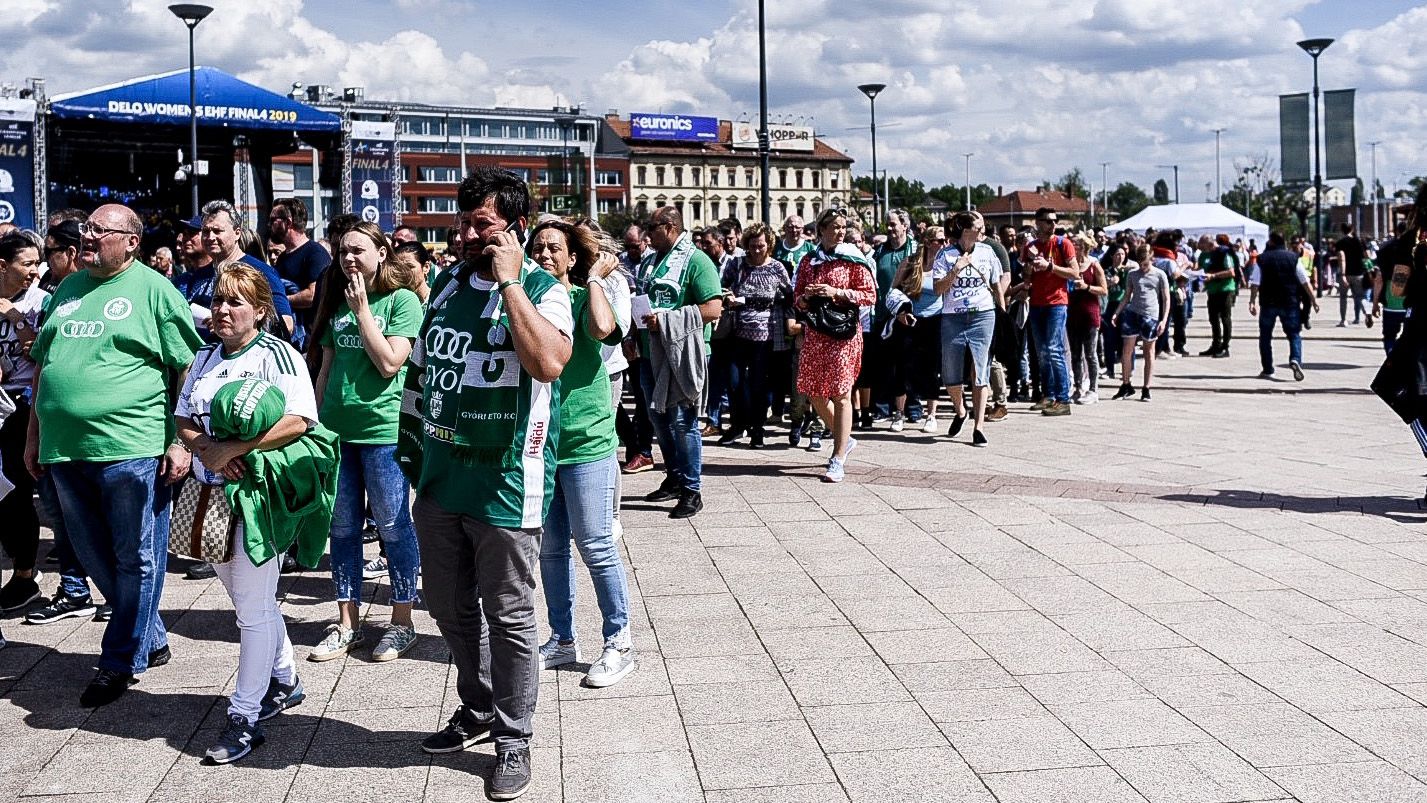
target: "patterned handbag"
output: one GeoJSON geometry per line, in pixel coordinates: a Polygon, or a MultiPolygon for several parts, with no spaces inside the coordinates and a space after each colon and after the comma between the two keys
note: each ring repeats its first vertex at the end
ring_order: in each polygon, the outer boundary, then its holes
{"type": "Polygon", "coordinates": [[[169,551],[174,554],[216,564],[231,560],[234,525],[233,513],[222,486],[205,484],[190,477],[184,480],[174,501],[170,521],[169,551]]]}

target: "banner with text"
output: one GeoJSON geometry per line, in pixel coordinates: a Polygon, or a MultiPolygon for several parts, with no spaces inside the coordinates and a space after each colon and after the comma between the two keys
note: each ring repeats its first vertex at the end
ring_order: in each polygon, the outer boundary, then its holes
{"type": "MultiPolygon", "coordinates": [[[[812,152],[814,148],[814,132],[811,126],[769,125],[770,150],[812,152]]],[[[731,147],[741,149],[756,149],[758,145],[758,124],[744,122],[737,122],[733,124],[731,147]]]]}
{"type": "Polygon", "coordinates": [[[364,221],[375,223],[385,232],[391,232],[395,225],[394,170],[395,122],[353,121],[351,133],[351,165],[352,209],[364,221]]]}
{"type": "Polygon", "coordinates": [[[36,105],[32,99],[0,99],[0,223],[12,223],[21,228],[36,229],[35,213],[34,160],[35,156],[33,134],[36,105]]]}
{"type": "Polygon", "coordinates": [[[630,117],[630,135],[631,139],[712,142],[717,142],[719,135],[718,118],[683,115],[643,113],[633,113],[630,117]]]}

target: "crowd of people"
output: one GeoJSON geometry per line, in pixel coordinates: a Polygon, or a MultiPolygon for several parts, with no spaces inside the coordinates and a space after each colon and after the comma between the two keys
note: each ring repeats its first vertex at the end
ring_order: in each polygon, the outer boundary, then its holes
{"type": "Polygon", "coordinates": [[[821,479],[842,482],[860,430],[914,426],[953,438],[988,447],[987,429],[1017,403],[1054,418],[1099,400],[1101,378],[1120,382],[1114,400],[1131,397],[1150,400],[1155,360],[1187,356],[1185,326],[1202,294],[1214,336],[1203,357],[1227,357],[1233,342],[1232,306],[1245,286],[1259,321],[1263,375],[1273,375],[1272,327],[1282,323],[1295,379],[1303,379],[1299,330],[1317,308],[1321,272],[1335,271],[1361,320],[1399,334],[1413,297],[1414,229],[1379,249],[1355,247],[1351,229],[1333,247],[1337,260],[1316,260],[1301,239],[1272,235],[1262,252],[1222,236],[1191,241],[1179,232],[1067,232],[1052,209],[1037,210],[1033,228],[990,231],[978,212],[960,212],[938,225],[892,209],[878,235],[838,208],[822,210],[815,220],[686,230],[679,208],[666,205],[613,237],[592,220],[534,216],[527,184],[509,171],[481,167],[460,184],[449,259],[436,258],[407,228],[390,233],[350,215],[336,216],[315,240],[301,199],[273,201],[266,244],[228,201],[213,200],[175,232],[174,242],[143,251],[146,229],[136,212],[118,204],[52,215],[45,236],[13,230],[0,237],[0,440],[4,550],[14,564],[0,606],[35,626],[80,616],[106,623],[96,675],[79,696],[82,706],[105,706],[173,656],[159,609],[170,551],[192,559],[188,577],[217,577],[231,598],[241,636],[239,666],[226,727],[204,754],[213,763],[237,762],[266,740],[262,722],[304,702],[305,690],[275,594],[281,572],[315,568],[329,554],[334,621],[305,658],[322,662],[369,648],[362,609],[363,580],[387,577],[391,618],[369,649],[372,661],[398,660],[419,640],[411,610],[424,601],[452,654],[460,702],[443,728],[420,743],[427,753],[459,752],[489,735],[498,755],[487,794],[500,801],[520,796],[531,780],[529,743],[540,671],[583,662],[573,617],[576,551],[590,573],[603,626],[584,684],[608,688],[636,669],[625,568],[619,553],[621,476],[653,470],[656,439],[665,477],[646,502],[672,502],[671,519],[701,512],[704,441],[761,450],[784,421],[788,446],[831,451],[821,479]],[[43,600],[37,564],[41,519],[53,529],[59,590],[43,600]],[[213,545],[185,548],[208,534],[209,518],[183,501],[219,498],[228,511],[213,545]],[[549,638],[541,642],[534,600],[540,586],[549,638]],[[378,540],[381,557],[363,562],[363,541],[378,540]],[[1373,271],[1373,256],[1388,256],[1386,278],[1373,271]]]}

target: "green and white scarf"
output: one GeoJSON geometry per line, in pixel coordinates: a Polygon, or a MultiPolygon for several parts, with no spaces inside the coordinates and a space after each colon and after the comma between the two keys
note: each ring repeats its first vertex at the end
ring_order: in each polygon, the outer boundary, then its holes
{"type": "Polygon", "coordinates": [[[690,235],[684,231],[666,254],[661,257],[655,252],[651,252],[642,262],[637,283],[639,292],[649,296],[651,309],[672,309],[680,306],[683,295],[683,273],[696,250],[690,235]]]}

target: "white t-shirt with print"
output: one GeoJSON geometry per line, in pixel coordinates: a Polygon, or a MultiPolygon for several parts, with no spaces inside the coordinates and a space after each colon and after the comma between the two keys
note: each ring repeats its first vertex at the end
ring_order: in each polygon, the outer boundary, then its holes
{"type": "MultiPolygon", "coordinates": [[[[1002,273],[1001,263],[994,250],[984,242],[978,242],[972,251],[970,264],[961,269],[952,284],[943,295],[942,315],[995,310],[995,301],[990,287],[999,281],[1002,273]]],[[[963,252],[955,244],[944,248],[938,253],[932,268],[933,281],[939,281],[952,273],[963,252]]]]}
{"type": "MultiPolygon", "coordinates": [[[[303,417],[311,427],[317,423],[318,417],[313,388],[306,365],[301,356],[291,345],[267,333],[260,333],[253,341],[233,355],[224,355],[221,343],[208,345],[198,351],[177,401],[174,416],[193,419],[211,438],[210,409],[212,400],[222,386],[232,381],[255,377],[269,381],[284,393],[286,400],[285,414],[303,417]]],[[[224,479],[204,466],[195,454],[191,465],[194,476],[205,484],[222,484],[224,479]]]]}
{"type": "MultiPolygon", "coordinates": [[[[20,391],[30,386],[35,370],[35,364],[24,351],[14,324],[8,318],[0,317],[0,374],[0,386],[8,390],[20,391]]],[[[49,294],[32,284],[14,296],[10,300],[28,325],[31,332],[38,331],[43,306],[49,294]]]]}

